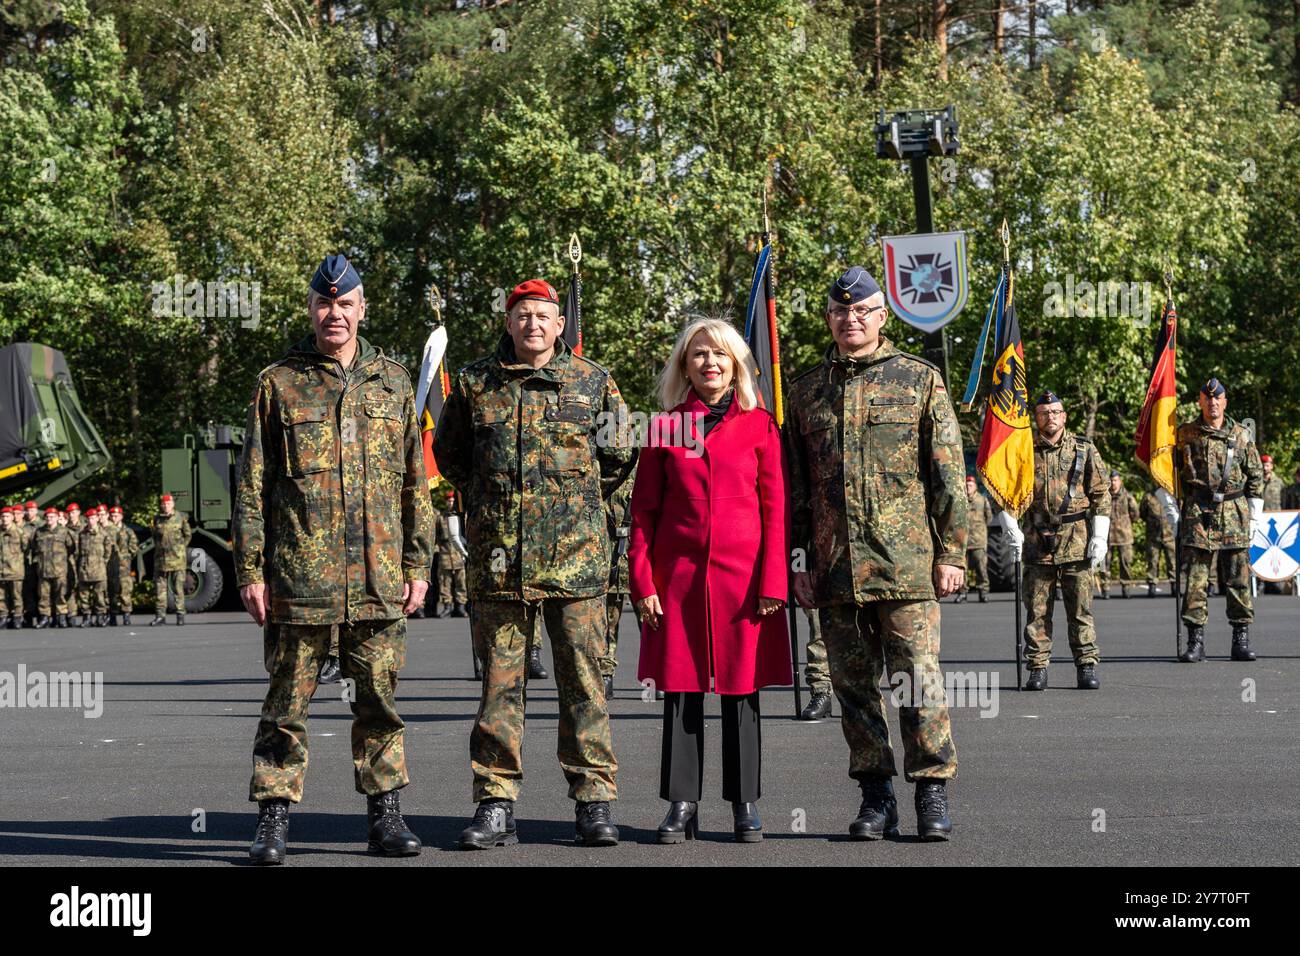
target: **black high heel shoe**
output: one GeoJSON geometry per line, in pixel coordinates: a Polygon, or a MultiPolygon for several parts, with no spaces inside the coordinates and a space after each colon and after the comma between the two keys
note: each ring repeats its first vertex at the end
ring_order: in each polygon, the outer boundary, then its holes
{"type": "Polygon", "coordinates": [[[762,824],[755,802],[733,802],[734,829],[735,841],[740,842],[758,842],[762,840],[762,824]]]}
{"type": "Polygon", "coordinates": [[[665,818],[658,828],[658,843],[663,844],[673,844],[696,839],[698,835],[698,802],[673,801],[665,818]]]}

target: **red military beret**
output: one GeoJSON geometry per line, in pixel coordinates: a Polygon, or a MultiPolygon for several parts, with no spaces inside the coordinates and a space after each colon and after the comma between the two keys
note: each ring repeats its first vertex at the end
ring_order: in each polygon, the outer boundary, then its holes
{"type": "Polygon", "coordinates": [[[123,514],[123,510],[119,505],[114,505],[109,509],[110,513],[123,514]]]}
{"type": "Polygon", "coordinates": [[[55,507],[51,506],[46,508],[44,513],[47,515],[52,515],[50,514],[59,515],[59,509],[55,507]]]}
{"type": "Polygon", "coordinates": [[[1265,454],[1261,456],[1261,462],[1270,462],[1274,461],[1270,455],[1265,454]]]}
{"type": "Polygon", "coordinates": [[[79,511],[81,510],[79,506],[76,502],[72,502],[67,505],[65,510],[69,512],[74,511],[79,511]]]}
{"type": "Polygon", "coordinates": [[[161,496],[160,501],[172,501],[173,499],[171,495],[166,493],[161,496]]]}
{"type": "Polygon", "coordinates": [[[541,279],[531,279],[517,285],[508,298],[506,306],[508,312],[519,300],[532,299],[550,302],[558,305],[558,296],[555,289],[548,283],[541,279]]]}
{"type": "Polygon", "coordinates": [[[37,502],[33,500],[30,500],[26,502],[24,507],[27,509],[33,509],[38,508],[37,502]]]}

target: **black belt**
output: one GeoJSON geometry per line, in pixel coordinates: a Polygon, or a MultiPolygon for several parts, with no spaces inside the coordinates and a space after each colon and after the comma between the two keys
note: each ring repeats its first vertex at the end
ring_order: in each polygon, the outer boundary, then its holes
{"type": "Polygon", "coordinates": [[[1198,492],[1197,497],[1202,505],[1209,507],[1213,507],[1219,503],[1230,501],[1243,497],[1245,493],[1244,489],[1233,492],[1225,493],[1220,497],[1213,493],[1206,491],[1202,491],[1198,492]]]}
{"type": "Polygon", "coordinates": [[[1085,519],[1087,515],[1087,511],[1081,511],[1077,512],[1064,514],[1052,514],[1048,515],[1048,524],[1052,526],[1080,521],[1085,519]]]}

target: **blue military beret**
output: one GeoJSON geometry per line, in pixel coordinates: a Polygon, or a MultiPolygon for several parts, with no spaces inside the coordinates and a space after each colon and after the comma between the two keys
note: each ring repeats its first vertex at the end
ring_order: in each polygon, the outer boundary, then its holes
{"type": "Polygon", "coordinates": [[[1222,383],[1216,378],[1211,378],[1201,387],[1200,392],[1210,397],[1217,397],[1225,394],[1225,389],[1222,383]]]}
{"type": "Polygon", "coordinates": [[[334,298],[344,295],[362,283],[359,275],[346,257],[340,253],[326,257],[317,268],[310,282],[310,288],[322,296],[334,298]]]}
{"type": "Polygon", "coordinates": [[[1056,404],[1063,404],[1062,399],[1050,390],[1046,390],[1036,399],[1035,407],[1056,404]]]}
{"type": "Polygon", "coordinates": [[[880,288],[875,279],[862,266],[852,266],[833,282],[829,291],[829,299],[839,305],[850,305],[862,301],[879,292],[880,288]]]}

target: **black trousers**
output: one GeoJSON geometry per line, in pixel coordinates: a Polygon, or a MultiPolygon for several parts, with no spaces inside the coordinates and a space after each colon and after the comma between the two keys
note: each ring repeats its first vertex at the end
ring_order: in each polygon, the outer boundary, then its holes
{"type": "MultiPolygon", "coordinates": [[[[661,764],[661,796],[664,800],[699,802],[702,796],[704,753],[704,692],[665,692],[661,764]]],[[[757,691],[748,695],[721,695],[722,713],[723,799],[732,802],[756,802],[761,794],[761,737],[759,695],[757,691]]]]}

